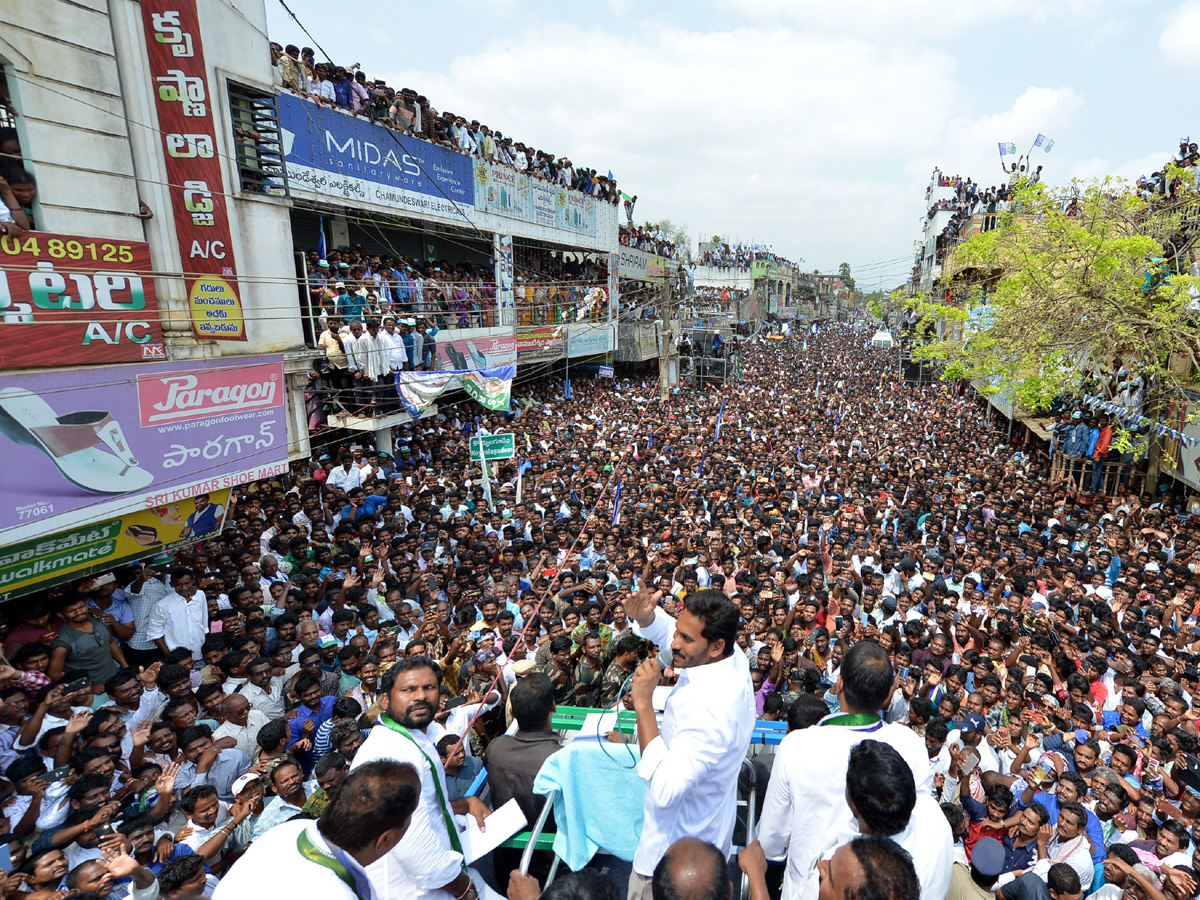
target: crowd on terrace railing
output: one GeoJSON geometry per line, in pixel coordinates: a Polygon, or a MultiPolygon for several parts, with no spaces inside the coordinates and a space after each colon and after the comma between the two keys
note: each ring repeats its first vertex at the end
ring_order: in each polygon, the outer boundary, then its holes
{"type": "Polygon", "coordinates": [[[458,152],[512,167],[518,171],[595,197],[599,200],[616,205],[622,198],[615,179],[592,168],[578,167],[568,158],[531,147],[480,122],[448,111],[439,112],[425,96],[410,88],[394,89],[380,79],[369,79],[359,64],[340,66],[330,62],[318,63],[313,49],[272,43],[271,48],[275,80],[280,87],[310,99],[319,104],[336,108],[458,152]]]}
{"type": "Polygon", "coordinates": [[[1197,176],[1200,172],[1200,146],[1186,137],[1180,140],[1179,150],[1171,160],[1166,161],[1160,169],[1149,176],[1140,175],[1136,182],[1137,191],[1144,200],[1150,201],[1163,198],[1174,198],[1185,188],[1197,189],[1197,176]],[[1172,165],[1192,175],[1190,186],[1185,178],[1177,174],[1173,176],[1169,170],[1172,165]]]}
{"type": "Polygon", "coordinates": [[[797,264],[775,253],[769,247],[759,244],[722,242],[713,245],[701,253],[699,263],[701,265],[727,269],[749,270],[755,260],[769,260],[781,265],[795,268],[797,264]]]}
{"type": "Polygon", "coordinates": [[[621,226],[619,230],[619,242],[623,245],[662,257],[675,259],[680,255],[684,248],[668,240],[665,234],[661,230],[657,231],[631,226],[621,226]]]}

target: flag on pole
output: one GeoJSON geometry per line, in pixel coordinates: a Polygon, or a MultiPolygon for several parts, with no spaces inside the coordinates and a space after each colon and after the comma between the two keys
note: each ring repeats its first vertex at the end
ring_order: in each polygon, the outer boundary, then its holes
{"type": "Polygon", "coordinates": [[[698,474],[698,478],[702,477],[704,467],[706,459],[707,453],[705,452],[702,456],[701,462],[699,466],[698,474]]]}
{"type": "Polygon", "coordinates": [[[317,248],[318,259],[322,262],[326,262],[327,258],[327,247],[324,229],[323,214],[319,217],[319,232],[317,248]]]}
{"type": "Polygon", "coordinates": [[[568,376],[565,380],[565,399],[570,400],[572,396],[571,384],[568,376]]]}
{"type": "Polygon", "coordinates": [[[621,484],[618,479],[614,500],[614,511],[611,524],[614,528],[618,526],[620,518],[620,508],[621,484]]]}
{"type": "Polygon", "coordinates": [[[715,427],[714,443],[719,443],[723,412],[725,403],[724,398],[722,398],[715,427]]]}
{"type": "Polygon", "coordinates": [[[1012,142],[998,142],[999,151],[1001,156],[1016,154],[1016,145],[1012,142]]]}
{"type": "Polygon", "coordinates": [[[1035,139],[1033,146],[1036,147],[1042,147],[1047,139],[1045,135],[1040,132],[1035,139]]]}

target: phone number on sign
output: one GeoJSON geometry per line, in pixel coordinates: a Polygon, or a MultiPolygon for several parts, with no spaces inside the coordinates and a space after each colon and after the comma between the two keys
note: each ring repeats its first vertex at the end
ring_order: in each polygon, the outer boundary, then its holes
{"type": "MultiPolygon", "coordinates": [[[[45,254],[54,259],[66,258],[74,260],[82,260],[86,258],[92,261],[130,263],[134,260],[133,250],[129,245],[90,241],[86,243],[76,240],[65,240],[54,238],[46,240],[45,254]]],[[[27,254],[39,258],[43,251],[38,237],[15,238],[5,235],[0,240],[0,250],[9,255],[27,254]]]]}

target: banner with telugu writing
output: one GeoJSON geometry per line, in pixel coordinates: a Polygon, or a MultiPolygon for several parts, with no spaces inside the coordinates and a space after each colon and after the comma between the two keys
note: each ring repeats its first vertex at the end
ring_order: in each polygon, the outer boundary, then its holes
{"type": "Polygon", "coordinates": [[[417,420],[442,393],[460,387],[473,399],[486,408],[496,411],[505,411],[509,409],[512,380],[515,374],[515,364],[472,370],[417,371],[397,373],[395,378],[397,391],[406,410],[413,420],[417,420]]]}
{"type": "Polygon", "coordinates": [[[166,170],[194,335],[201,339],[247,341],[232,242],[210,90],[195,0],[145,0],[141,3],[151,81],[164,149],[166,170]]]}

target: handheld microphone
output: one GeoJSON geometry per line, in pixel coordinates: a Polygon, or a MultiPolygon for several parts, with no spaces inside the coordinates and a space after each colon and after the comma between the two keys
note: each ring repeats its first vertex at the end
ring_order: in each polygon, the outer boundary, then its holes
{"type": "Polygon", "coordinates": [[[673,652],[669,646],[660,650],[657,657],[661,667],[665,669],[673,665],[673,652]]]}

